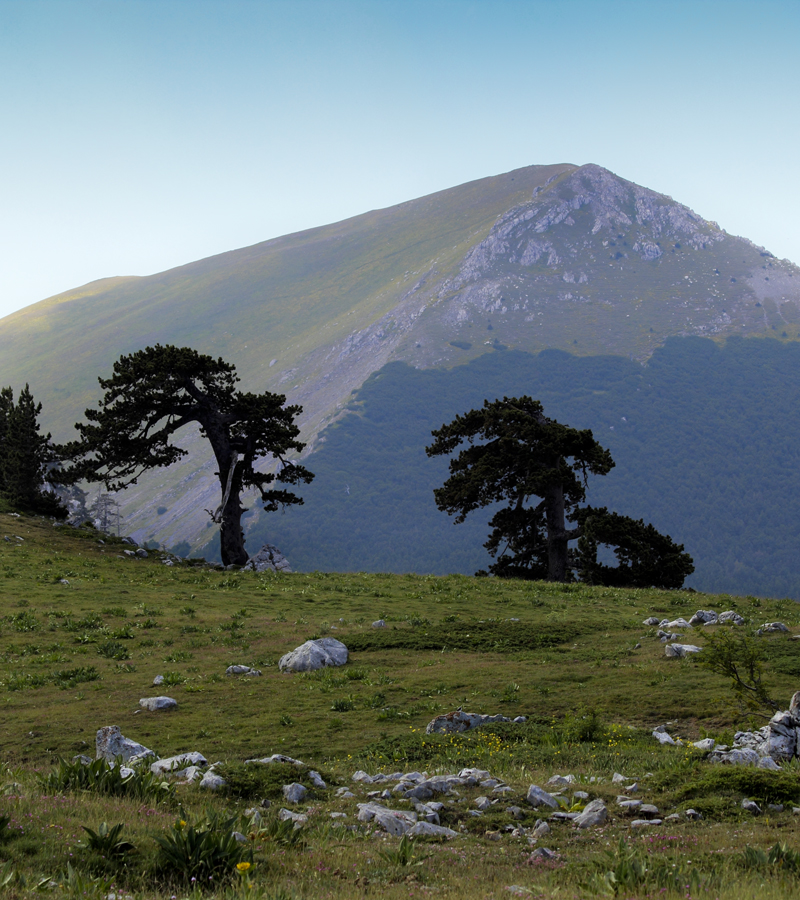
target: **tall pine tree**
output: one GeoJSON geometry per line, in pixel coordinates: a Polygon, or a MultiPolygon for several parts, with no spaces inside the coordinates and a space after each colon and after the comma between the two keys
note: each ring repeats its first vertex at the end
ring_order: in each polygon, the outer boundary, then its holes
{"type": "Polygon", "coordinates": [[[55,461],[50,434],[41,435],[38,420],[42,403],[36,403],[27,383],[15,404],[12,389],[8,387],[0,390],[0,493],[14,506],[23,510],[62,518],[66,516],[66,511],[56,496],[46,489],[55,461]]]}

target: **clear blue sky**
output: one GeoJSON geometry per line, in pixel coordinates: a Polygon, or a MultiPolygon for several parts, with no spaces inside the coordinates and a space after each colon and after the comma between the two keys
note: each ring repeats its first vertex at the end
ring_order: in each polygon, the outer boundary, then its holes
{"type": "Polygon", "coordinates": [[[205,0],[0,0],[0,315],[105,275],[152,273],[220,252],[396,203],[481,177],[532,164],[593,162],[687,204],[724,227],[800,264],[800,1],[673,0],[205,0]]]}

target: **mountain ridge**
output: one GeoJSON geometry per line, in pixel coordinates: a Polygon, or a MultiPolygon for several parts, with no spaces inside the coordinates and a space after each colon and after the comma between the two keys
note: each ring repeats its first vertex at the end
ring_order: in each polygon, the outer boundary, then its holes
{"type": "MultiPolygon", "coordinates": [[[[156,343],[187,344],[237,365],[246,389],[278,391],[305,408],[300,423],[310,453],[321,430],[339,416],[353,390],[389,361],[402,361],[419,368],[453,367],[508,346],[533,353],[551,346],[583,355],[615,353],[643,361],[670,335],[728,336],[778,333],[788,339],[800,338],[800,268],[732,235],[670,198],[622,179],[597,165],[531,166],[443,190],[421,198],[199,260],[153,275],[102,279],[61,294],[0,320],[0,383],[28,383],[44,405],[43,422],[61,440],[69,435],[72,422],[99,397],[95,378],[108,375],[117,356],[156,343]]],[[[165,540],[200,540],[218,488],[209,454],[196,433],[188,433],[180,443],[193,451],[188,459],[169,470],[150,473],[122,497],[129,530],[165,540]],[[154,508],[172,504],[174,525],[165,529],[154,508]]]]}

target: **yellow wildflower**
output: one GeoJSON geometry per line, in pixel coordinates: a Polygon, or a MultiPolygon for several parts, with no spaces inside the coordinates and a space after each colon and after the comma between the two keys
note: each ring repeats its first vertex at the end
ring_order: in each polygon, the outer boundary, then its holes
{"type": "Polygon", "coordinates": [[[236,866],[237,870],[242,873],[247,871],[252,865],[248,862],[239,862],[236,866]]]}

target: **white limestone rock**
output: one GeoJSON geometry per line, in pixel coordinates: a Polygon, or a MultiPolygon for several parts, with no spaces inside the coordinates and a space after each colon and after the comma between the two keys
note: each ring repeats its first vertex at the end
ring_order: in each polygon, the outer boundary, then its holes
{"type": "Polygon", "coordinates": [[[150,765],[150,771],[156,775],[162,775],[170,773],[176,773],[178,770],[185,769],[190,766],[201,767],[207,766],[207,759],[200,753],[195,751],[157,760],[150,765]]]}
{"type": "Polygon", "coordinates": [[[104,759],[109,762],[113,762],[117,757],[121,757],[124,763],[134,759],[140,760],[150,757],[155,757],[155,753],[143,745],[123,736],[119,726],[105,726],[98,729],[96,736],[96,759],[104,759]]]}
{"type": "Polygon", "coordinates": [[[143,698],[138,701],[140,707],[149,711],[160,711],[174,709],[178,707],[177,701],[172,698],[164,696],[156,696],[158,697],[143,698]]]}
{"type": "Polygon", "coordinates": [[[697,646],[688,644],[673,643],[667,645],[665,649],[666,656],[672,658],[684,658],[701,652],[701,648],[697,646]]]}
{"type": "Polygon", "coordinates": [[[530,785],[526,797],[527,802],[535,808],[542,806],[546,806],[552,809],[558,810],[559,805],[555,798],[540,787],[536,785],[530,785]]]}
{"type": "Polygon", "coordinates": [[[334,667],[346,664],[348,657],[348,650],[343,643],[333,638],[326,637],[320,639],[307,641],[293,651],[284,655],[279,662],[279,670],[286,672],[297,672],[318,670],[329,666],[334,667]]]}

